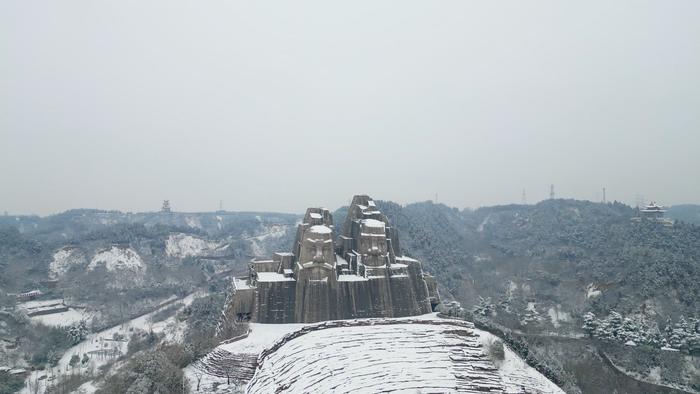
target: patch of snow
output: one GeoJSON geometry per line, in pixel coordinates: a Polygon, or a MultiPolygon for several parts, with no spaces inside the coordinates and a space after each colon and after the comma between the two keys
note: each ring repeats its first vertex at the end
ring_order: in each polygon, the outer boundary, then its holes
{"type": "Polygon", "coordinates": [[[480,262],[491,261],[491,256],[486,254],[481,254],[477,255],[474,255],[472,256],[475,262],[480,262]]]}
{"type": "Polygon", "coordinates": [[[396,256],[396,261],[403,261],[414,262],[418,262],[418,260],[412,258],[407,256],[396,256]]]}
{"type": "Polygon", "coordinates": [[[511,280],[509,283],[508,289],[510,292],[514,292],[517,291],[518,287],[517,283],[511,280]]]}
{"type": "Polygon", "coordinates": [[[322,215],[318,213],[312,212],[311,214],[310,212],[310,217],[316,219],[322,219],[323,216],[322,215]]]}
{"type": "Polygon", "coordinates": [[[254,256],[264,256],[269,254],[268,247],[265,243],[271,238],[280,238],[284,236],[288,230],[288,226],[284,225],[261,225],[260,234],[255,236],[245,237],[250,241],[251,251],[254,256]]]}
{"type": "Polygon", "coordinates": [[[55,279],[63,275],[70,270],[71,267],[85,265],[87,262],[85,255],[81,249],[70,247],[65,247],[54,253],[53,258],[49,265],[49,276],[51,279],[55,279]]]}
{"type": "Polygon", "coordinates": [[[92,316],[89,314],[69,307],[69,311],[50,314],[33,316],[29,320],[40,323],[48,326],[61,327],[69,326],[82,320],[89,320],[92,316]]]}
{"type": "Polygon", "coordinates": [[[171,257],[183,258],[188,257],[205,256],[211,253],[212,250],[216,250],[223,245],[214,242],[210,242],[200,238],[185,234],[178,233],[180,234],[171,234],[166,241],[166,245],[165,250],[167,255],[171,257]]]}
{"type": "Polygon", "coordinates": [[[373,228],[385,228],[385,222],[374,219],[365,219],[361,221],[363,225],[373,228]]]}
{"type": "Polygon", "coordinates": [[[314,225],[309,228],[309,231],[316,234],[328,234],[332,233],[332,229],[324,225],[314,225]]]}
{"type": "Polygon", "coordinates": [[[339,275],[337,280],[340,282],[344,282],[363,281],[367,281],[368,279],[358,275],[354,275],[342,274],[343,275],[339,275]]]}
{"type": "Polygon", "coordinates": [[[200,221],[198,217],[186,217],[185,219],[187,226],[194,228],[201,229],[202,229],[202,226],[200,221]]]}
{"type": "Polygon", "coordinates": [[[485,225],[489,223],[489,220],[491,216],[490,213],[479,225],[477,228],[477,232],[483,232],[485,225]]]}
{"type": "Polygon", "coordinates": [[[599,296],[602,294],[600,290],[592,283],[587,286],[586,291],[586,298],[594,298],[599,296]]]}
{"type": "Polygon", "coordinates": [[[112,246],[111,248],[100,252],[95,255],[88,266],[88,270],[93,270],[100,265],[104,265],[106,269],[110,271],[125,270],[139,270],[145,268],[143,261],[136,251],[130,248],[123,248],[116,246],[112,246]]]}
{"type": "MultiPolygon", "coordinates": [[[[517,354],[504,344],[504,351],[505,355],[504,359],[499,365],[498,372],[505,386],[504,393],[519,393],[523,392],[546,393],[559,393],[564,394],[564,391],[522,360],[517,354]],[[523,388],[528,388],[524,392],[523,388]]],[[[496,340],[503,341],[496,336],[485,331],[474,329],[474,331],[480,338],[481,343],[485,346],[489,343],[496,340]]]]}
{"type": "Polygon", "coordinates": [[[560,326],[560,322],[568,322],[572,320],[570,314],[561,310],[561,305],[557,305],[556,308],[552,307],[548,308],[548,314],[553,325],[556,329],[560,326]]]}
{"type": "Polygon", "coordinates": [[[282,274],[274,272],[258,272],[257,274],[258,278],[257,278],[259,282],[277,282],[292,281],[296,280],[293,278],[286,277],[282,274]]]}

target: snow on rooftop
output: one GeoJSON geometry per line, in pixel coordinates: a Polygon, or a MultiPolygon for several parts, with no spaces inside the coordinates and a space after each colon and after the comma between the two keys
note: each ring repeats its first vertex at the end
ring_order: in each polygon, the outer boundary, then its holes
{"type": "Polygon", "coordinates": [[[257,272],[258,277],[257,278],[258,282],[276,282],[293,281],[296,279],[292,278],[286,277],[282,274],[274,272],[257,272]]]}
{"type": "Polygon", "coordinates": [[[362,219],[361,222],[364,226],[369,227],[376,228],[380,228],[384,229],[386,224],[382,221],[374,219],[369,218],[367,219],[362,219]]]}
{"type": "Polygon", "coordinates": [[[405,261],[416,262],[419,261],[410,257],[404,256],[396,256],[396,260],[399,261],[405,261]]]}
{"type": "Polygon", "coordinates": [[[340,275],[339,275],[337,280],[340,282],[344,282],[363,281],[367,281],[368,279],[364,277],[358,275],[342,274],[340,275]]]}
{"type": "Polygon", "coordinates": [[[332,233],[332,229],[324,225],[315,225],[310,227],[309,231],[313,233],[320,234],[328,234],[332,233]]]}
{"type": "Polygon", "coordinates": [[[251,289],[251,287],[250,287],[245,279],[238,278],[234,278],[233,282],[235,290],[244,290],[251,289]]]}
{"type": "Polygon", "coordinates": [[[310,217],[316,219],[322,219],[323,217],[322,215],[318,213],[312,212],[311,214],[310,212],[310,217]]]}

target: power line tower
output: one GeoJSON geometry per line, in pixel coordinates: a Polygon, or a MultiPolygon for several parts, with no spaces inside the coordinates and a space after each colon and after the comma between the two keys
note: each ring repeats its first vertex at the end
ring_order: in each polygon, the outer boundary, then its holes
{"type": "Polygon", "coordinates": [[[169,200],[164,200],[162,205],[161,212],[164,213],[172,213],[169,200]]]}
{"type": "Polygon", "coordinates": [[[526,191],[524,188],[522,191],[521,204],[523,205],[527,205],[526,191]]]}
{"type": "Polygon", "coordinates": [[[636,204],[637,208],[641,208],[645,206],[644,196],[640,194],[636,194],[636,204]]]}
{"type": "Polygon", "coordinates": [[[602,189],[602,203],[606,204],[605,203],[607,202],[606,197],[606,189],[604,186],[602,189]]]}
{"type": "Polygon", "coordinates": [[[555,199],[554,185],[552,183],[550,186],[550,199],[555,199]]]}

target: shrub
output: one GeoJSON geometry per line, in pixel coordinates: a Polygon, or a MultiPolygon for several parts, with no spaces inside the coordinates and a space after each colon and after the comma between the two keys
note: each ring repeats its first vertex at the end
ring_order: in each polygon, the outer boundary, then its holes
{"type": "Polygon", "coordinates": [[[505,358],[505,354],[504,345],[502,341],[498,339],[490,339],[486,345],[486,353],[491,359],[495,363],[502,362],[505,358]]]}

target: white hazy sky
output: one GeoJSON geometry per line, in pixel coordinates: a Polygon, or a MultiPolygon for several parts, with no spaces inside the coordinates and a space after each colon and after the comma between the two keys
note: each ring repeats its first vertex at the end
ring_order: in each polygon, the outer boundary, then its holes
{"type": "Polygon", "coordinates": [[[301,212],[307,206],[339,207],[359,192],[403,203],[438,198],[440,202],[459,207],[519,202],[524,188],[530,203],[547,197],[551,183],[560,197],[598,200],[605,185],[609,198],[633,203],[637,193],[666,205],[700,201],[700,1],[405,1],[302,2],[174,1],[52,1],[6,0],[0,2],[0,212],[48,214],[79,207],[130,211],[157,210],[165,198],[179,211],[216,210],[221,199],[225,209],[301,212]]]}

